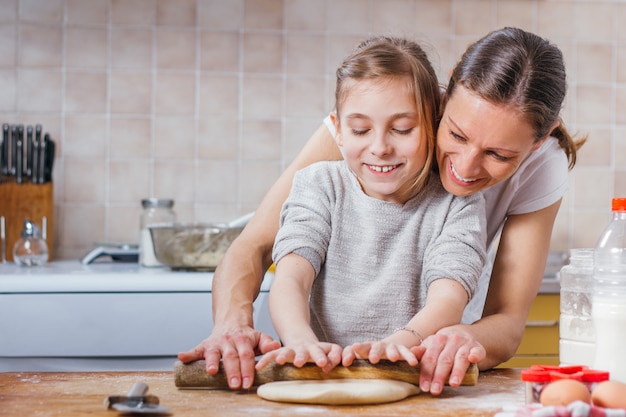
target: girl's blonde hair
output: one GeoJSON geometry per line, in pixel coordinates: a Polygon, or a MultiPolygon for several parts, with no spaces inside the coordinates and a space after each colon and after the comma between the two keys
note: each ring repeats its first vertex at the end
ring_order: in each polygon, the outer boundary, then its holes
{"type": "Polygon", "coordinates": [[[341,107],[354,81],[382,78],[397,77],[407,77],[410,81],[408,88],[414,95],[422,136],[427,142],[427,160],[414,185],[417,191],[421,190],[427,181],[432,170],[434,154],[435,140],[441,95],[436,74],[424,50],[415,42],[403,38],[383,36],[376,36],[363,41],[343,62],[336,72],[335,108],[340,121],[341,107]]]}

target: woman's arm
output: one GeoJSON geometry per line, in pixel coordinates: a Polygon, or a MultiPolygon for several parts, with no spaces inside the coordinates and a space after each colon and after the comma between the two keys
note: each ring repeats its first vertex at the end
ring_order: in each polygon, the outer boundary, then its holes
{"type": "Polygon", "coordinates": [[[264,274],[271,263],[271,252],[278,225],[281,206],[289,193],[293,176],[296,171],[317,161],[341,159],[341,154],[333,139],[325,125],[321,125],[294,160],[267,193],[249,223],[241,234],[232,244],[215,272],[213,280],[213,317],[215,325],[211,335],[192,350],[179,354],[179,359],[185,363],[205,358],[208,373],[217,374],[221,358],[231,388],[235,389],[252,387],[254,377],[255,355],[263,353],[278,347],[278,343],[253,328],[253,302],[258,294],[264,274]]]}
{"type": "Polygon", "coordinates": [[[527,315],[540,287],[550,246],[551,232],[560,204],[560,200],[552,205],[536,212],[509,216],[504,226],[491,277],[489,289],[482,318],[471,325],[457,325],[442,329],[434,336],[425,341],[426,351],[422,357],[420,380],[420,389],[435,394],[439,393],[449,374],[451,385],[459,385],[469,363],[478,363],[481,370],[488,369],[510,359],[516,352],[524,332],[527,315]]]}

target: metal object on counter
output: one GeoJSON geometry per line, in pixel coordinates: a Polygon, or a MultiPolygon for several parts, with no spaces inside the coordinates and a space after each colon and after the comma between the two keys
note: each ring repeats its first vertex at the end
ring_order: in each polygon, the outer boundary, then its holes
{"type": "Polygon", "coordinates": [[[174,199],[154,198],[147,198],[140,201],[143,209],[140,218],[139,261],[142,266],[149,267],[158,267],[163,265],[155,255],[155,251],[152,238],[148,228],[155,225],[162,226],[170,226],[174,224],[176,220],[176,214],[173,209],[174,203],[174,199]]]}
{"type": "Polygon", "coordinates": [[[102,257],[110,257],[111,260],[115,262],[138,262],[139,254],[139,249],[138,245],[128,244],[113,245],[109,244],[102,244],[89,251],[81,260],[82,265],[87,265],[92,263],[102,257]]]}
{"type": "Polygon", "coordinates": [[[169,414],[169,408],[161,405],[159,405],[159,400],[157,396],[151,395],[147,395],[148,389],[148,385],[142,382],[136,382],[131,388],[125,396],[110,396],[105,399],[105,408],[119,411],[125,414],[128,413],[144,413],[156,415],[157,414],[169,414]]]}

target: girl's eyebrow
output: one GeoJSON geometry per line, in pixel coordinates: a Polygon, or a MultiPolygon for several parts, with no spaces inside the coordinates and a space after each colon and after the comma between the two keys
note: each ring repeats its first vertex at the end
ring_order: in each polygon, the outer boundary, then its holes
{"type": "MultiPolygon", "coordinates": [[[[400,112],[402,113],[397,113],[390,116],[390,119],[393,120],[405,118],[415,118],[419,115],[415,112],[400,112]]],[[[346,119],[364,119],[369,120],[372,118],[362,113],[351,113],[347,115],[346,114],[346,119]]]]}

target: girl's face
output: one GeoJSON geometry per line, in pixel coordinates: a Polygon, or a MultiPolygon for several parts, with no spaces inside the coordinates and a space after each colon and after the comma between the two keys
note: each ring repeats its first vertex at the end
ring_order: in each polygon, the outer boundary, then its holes
{"type": "Polygon", "coordinates": [[[423,169],[427,156],[427,139],[423,137],[413,94],[408,87],[410,79],[405,77],[376,80],[354,81],[348,88],[344,100],[340,105],[340,121],[333,113],[331,117],[337,130],[336,142],[343,147],[345,160],[358,179],[364,192],[368,195],[381,200],[402,204],[414,195],[414,182],[423,169]]]}
{"type": "Polygon", "coordinates": [[[437,133],[437,146],[436,155],[442,183],[448,192],[461,196],[471,195],[510,177],[530,153],[540,147],[543,141],[535,142],[535,133],[529,123],[524,120],[514,108],[500,105],[495,105],[472,93],[463,87],[457,86],[447,103],[437,133]]]}

